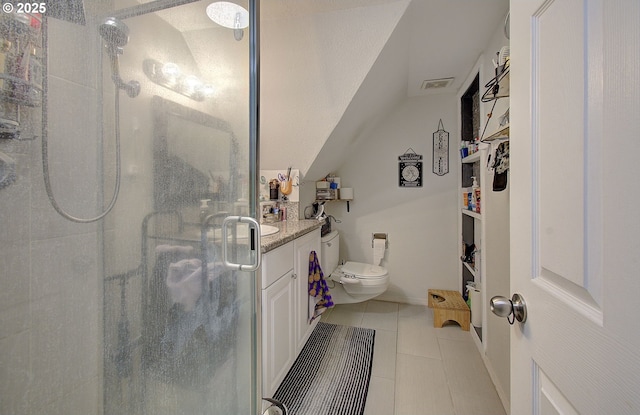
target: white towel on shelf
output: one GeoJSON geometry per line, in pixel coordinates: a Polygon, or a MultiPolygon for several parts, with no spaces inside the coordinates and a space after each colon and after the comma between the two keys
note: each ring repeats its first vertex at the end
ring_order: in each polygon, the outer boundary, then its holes
{"type": "MultiPolygon", "coordinates": [[[[173,303],[182,304],[184,312],[190,312],[194,307],[203,292],[202,263],[200,259],[193,258],[183,260],[169,264],[169,268],[166,282],[170,297],[173,303]]],[[[221,274],[224,269],[224,265],[218,262],[207,264],[208,281],[212,281],[221,274]]]]}
{"type": "Polygon", "coordinates": [[[163,244],[156,246],[155,250],[157,254],[169,253],[180,254],[184,254],[186,255],[194,253],[194,247],[187,245],[187,246],[163,244]]]}
{"type": "Polygon", "coordinates": [[[184,311],[191,311],[202,293],[202,264],[200,259],[186,259],[170,264],[166,281],[168,289],[172,302],[180,304],[184,307],[184,311]]]}

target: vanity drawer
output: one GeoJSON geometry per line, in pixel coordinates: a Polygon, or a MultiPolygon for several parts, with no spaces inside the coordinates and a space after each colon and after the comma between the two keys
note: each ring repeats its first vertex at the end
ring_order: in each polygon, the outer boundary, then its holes
{"type": "Polygon", "coordinates": [[[294,251],[293,242],[288,242],[288,243],[268,252],[263,255],[262,261],[261,272],[262,284],[261,288],[265,289],[276,281],[282,276],[293,269],[294,251]]]}

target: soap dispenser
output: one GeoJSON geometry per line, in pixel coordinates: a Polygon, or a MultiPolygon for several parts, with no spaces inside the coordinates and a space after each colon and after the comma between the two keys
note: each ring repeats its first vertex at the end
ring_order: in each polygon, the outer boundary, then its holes
{"type": "Polygon", "coordinates": [[[200,206],[200,222],[202,223],[209,214],[210,212],[209,203],[212,199],[204,199],[200,200],[201,205],[200,206]]]}

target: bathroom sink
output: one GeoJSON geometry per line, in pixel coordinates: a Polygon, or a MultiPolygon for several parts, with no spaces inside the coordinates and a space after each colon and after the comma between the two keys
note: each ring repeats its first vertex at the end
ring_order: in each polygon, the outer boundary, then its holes
{"type": "Polygon", "coordinates": [[[260,232],[261,236],[267,236],[272,235],[279,232],[279,230],[277,227],[269,225],[261,224],[260,227],[260,232]]]}

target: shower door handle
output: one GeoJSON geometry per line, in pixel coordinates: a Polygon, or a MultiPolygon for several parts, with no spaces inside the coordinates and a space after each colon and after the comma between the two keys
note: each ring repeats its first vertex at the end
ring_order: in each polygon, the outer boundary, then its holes
{"type": "Polygon", "coordinates": [[[222,241],[223,261],[226,268],[241,271],[255,271],[259,268],[261,260],[261,248],[260,225],[254,218],[245,216],[228,216],[223,220],[222,227],[222,241]],[[245,223],[249,225],[248,241],[253,262],[249,264],[241,264],[230,262],[228,258],[229,246],[228,230],[231,223],[235,224],[240,223],[245,223]]]}
{"type": "Polygon", "coordinates": [[[282,403],[274,399],[270,398],[263,398],[263,401],[269,402],[271,404],[261,415],[287,415],[288,413],[286,406],[282,403]]]}

